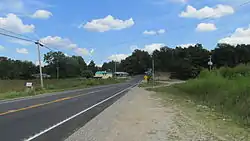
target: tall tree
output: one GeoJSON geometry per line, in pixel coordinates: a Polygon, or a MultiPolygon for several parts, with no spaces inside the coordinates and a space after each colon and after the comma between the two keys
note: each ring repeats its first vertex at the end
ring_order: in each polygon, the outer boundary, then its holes
{"type": "Polygon", "coordinates": [[[88,70],[92,71],[93,74],[95,74],[97,70],[97,68],[95,62],[92,60],[91,60],[87,67],[88,69],[88,70]]]}

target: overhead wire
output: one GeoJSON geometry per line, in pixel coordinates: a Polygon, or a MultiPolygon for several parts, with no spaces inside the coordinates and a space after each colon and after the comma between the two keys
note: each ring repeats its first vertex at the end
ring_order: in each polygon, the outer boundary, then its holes
{"type": "Polygon", "coordinates": [[[32,39],[28,36],[14,32],[0,27],[0,30],[13,34],[30,40],[34,40],[36,39],[32,39]]]}
{"type": "Polygon", "coordinates": [[[1,35],[13,38],[25,41],[34,43],[34,40],[27,39],[19,37],[12,35],[0,32],[0,36],[1,35]]]}

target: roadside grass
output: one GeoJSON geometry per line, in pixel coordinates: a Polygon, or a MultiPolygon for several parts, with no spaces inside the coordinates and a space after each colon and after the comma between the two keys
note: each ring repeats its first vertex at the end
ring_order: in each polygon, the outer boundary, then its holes
{"type": "Polygon", "coordinates": [[[193,121],[201,126],[209,132],[218,138],[218,140],[239,141],[246,141],[250,140],[250,135],[247,135],[250,133],[250,129],[248,127],[242,126],[242,124],[237,123],[236,121],[229,116],[220,113],[215,109],[205,105],[199,100],[198,99],[194,99],[193,97],[177,88],[176,86],[181,84],[179,84],[167,87],[148,88],[147,90],[151,91],[155,91],[159,97],[163,100],[163,104],[166,106],[177,106],[175,107],[181,111],[182,113],[193,121]]]}
{"type": "Polygon", "coordinates": [[[55,80],[57,79],[52,79],[50,80],[44,80],[44,89],[41,89],[40,85],[39,80],[0,80],[0,100],[6,99],[10,99],[15,98],[28,96],[39,95],[39,94],[55,92],[61,91],[74,89],[87,88],[92,86],[103,85],[113,84],[123,82],[127,79],[63,79],[55,80]],[[32,82],[34,87],[34,89],[33,90],[29,90],[25,88],[25,83],[27,82],[32,82]]]}

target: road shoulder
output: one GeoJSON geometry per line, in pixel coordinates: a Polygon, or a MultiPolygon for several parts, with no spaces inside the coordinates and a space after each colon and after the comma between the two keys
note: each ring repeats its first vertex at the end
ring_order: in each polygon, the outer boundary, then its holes
{"type": "Polygon", "coordinates": [[[141,88],[136,87],[129,92],[115,103],[101,113],[69,137],[66,141],[128,141],[126,140],[135,141],[164,141],[166,140],[171,141],[198,140],[219,140],[219,139],[196,124],[186,118],[173,106],[166,106],[162,104],[162,100],[158,97],[156,97],[154,92],[150,92],[145,90],[141,88]]]}

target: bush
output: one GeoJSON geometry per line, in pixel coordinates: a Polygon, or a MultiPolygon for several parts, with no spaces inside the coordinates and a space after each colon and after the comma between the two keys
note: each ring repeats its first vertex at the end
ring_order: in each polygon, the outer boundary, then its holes
{"type": "Polygon", "coordinates": [[[201,101],[202,103],[215,108],[223,114],[230,115],[235,118],[242,123],[249,126],[250,124],[250,84],[250,76],[249,74],[250,70],[250,66],[246,65],[240,65],[234,68],[223,68],[216,70],[210,72],[206,70],[202,71],[197,79],[190,80],[186,83],[181,84],[174,86],[176,88],[188,94],[195,99],[201,101]]]}
{"type": "Polygon", "coordinates": [[[92,71],[90,70],[85,70],[81,72],[81,76],[85,78],[92,78],[94,75],[92,71]]]}

